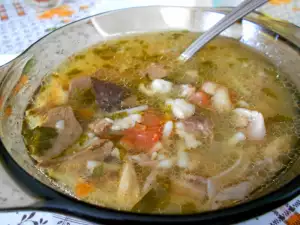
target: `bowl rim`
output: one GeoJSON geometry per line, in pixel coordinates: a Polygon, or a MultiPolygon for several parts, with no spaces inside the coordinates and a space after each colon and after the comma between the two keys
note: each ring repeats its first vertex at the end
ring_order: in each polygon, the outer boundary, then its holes
{"type": "MultiPolygon", "coordinates": [[[[12,176],[17,176],[10,169],[15,170],[19,170],[15,173],[19,174],[16,178],[18,183],[22,182],[24,186],[30,186],[30,183],[38,187],[34,193],[48,200],[50,195],[54,200],[47,201],[42,204],[35,205],[24,208],[15,208],[9,210],[34,210],[59,212],[63,212],[67,214],[81,216],[86,219],[93,221],[97,221],[101,219],[149,222],[171,222],[175,223],[196,222],[209,222],[222,220],[221,224],[227,220],[231,222],[247,219],[260,215],[267,211],[275,208],[300,195],[300,174],[287,184],[281,187],[277,190],[259,198],[231,207],[205,212],[185,215],[151,214],[140,213],[125,211],[121,211],[91,204],[75,198],[71,196],[58,191],[46,185],[32,176],[15,161],[1,142],[0,145],[0,154],[4,158],[4,162],[9,169],[9,172],[12,172],[12,176]],[[70,210],[77,205],[79,206],[79,212],[70,210]],[[20,181],[20,176],[25,177],[23,181],[20,181]],[[45,195],[40,189],[47,192],[45,195]],[[70,203],[75,205],[70,208],[70,203]],[[59,200],[58,203],[54,201],[59,200]]],[[[164,6],[154,5],[156,6],[143,6],[123,8],[104,12],[89,16],[62,26],[55,30],[50,32],[33,43],[14,59],[1,66],[0,70],[4,67],[8,66],[18,59],[25,55],[32,47],[53,33],[64,28],[98,16],[106,15],[135,8],[162,8],[164,7],[196,9],[223,14],[215,9],[229,9],[232,7],[200,7],[164,6]]],[[[253,12],[258,15],[261,13],[253,12]]]]}

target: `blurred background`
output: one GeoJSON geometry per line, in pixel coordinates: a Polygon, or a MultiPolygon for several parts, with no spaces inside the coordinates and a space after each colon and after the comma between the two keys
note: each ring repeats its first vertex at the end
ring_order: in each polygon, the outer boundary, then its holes
{"type": "MultiPolygon", "coordinates": [[[[37,40],[48,33],[62,26],[85,17],[109,10],[133,6],[150,5],[170,5],[193,6],[235,6],[243,0],[0,0],[0,66],[14,58],[37,40]]],[[[263,12],[273,17],[287,20],[300,26],[300,0],[270,0],[270,3],[259,9],[263,12]]]]}

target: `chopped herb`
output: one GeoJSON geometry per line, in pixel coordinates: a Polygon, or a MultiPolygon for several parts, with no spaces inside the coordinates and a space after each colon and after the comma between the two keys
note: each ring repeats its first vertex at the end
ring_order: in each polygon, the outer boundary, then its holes
{"type": "Polygon", "coordinates": [[[77,55],[73,58],[76,60],[80,60],[85,59],[85,55],[77,55]]]}
{"type": "Polygon", "coordinates": [[[29,72],[32,68],[34,64],[34,59],[32,58],[29,60],[28,60],[24,67],[24,68],[22,72],[23,75],[26,74],[30,73],[29,72]]]}
{"type": "Polygon", "coordinates": [[[118,51],[118,47],[116,46],[104,46],[106,47],[98,48],[93,49],[93,53],[98,56],[104,60],[108,60],[113,58],[117,52],[118,51]]]}
{"type": "Polygon", "coordinates": [[[111,114],[110,118],[114,120],[123,118],[128,116],[128,113],[126,112],[117,112],[119,113],[115,113],[111,114]]]}
{"type": "Polygon", "coordinates": [[[101,163],[101,164],[94,168],[93,171],[92,175],[95,176],[100,177],[98,176],[103,176],[104,172],[104,163],[101,163]]]}
{"type": "Polygon", "coordinates": [[[176,40],[185,35],[183,34],[185,33],[174,33],[171,35],[171,39],[176,40]]]}
{"type": "Polygon", "coordinates": [[[76,107],[77,106],[82,106],[91,105],[95,103],[96,99],[95,93],[94,92],[92,88],[84,89],[80,89],[79,87],[78,89],[74,91],[70,97],[71,99],[70,101],[72,106],[76,107]]]}
{"type": "Polygon", "coordinates": [[[114,68],[111,64],[103,64],[103,66],[101,67],[109,69],[114,68]]]}
{"type": "Polygon", "coordinates": [[[48,28],[44,31],[49,32],[56,30],[58,28],[55,27],[51,27],[53,28],[48,28]]]}
{"type": "Polygon", "coordinates": [[[156,54],[150,55],[144,48],[142,51],[142,56],[136,58],[143,61],[159,62],[160,62],[160,61],[165,59],[165,56],[162,54],[156,54]]]}
{"type": "Polygon", "coordinates": [[[206,60],[208,61],[204,61],[200,63],[199,67],[198,72],[200,76],[199,77],[199,78],[203,77],[200,75],[204,75],[212,72],[218,68],[216,64],[210,60],[206,60]]]}
{"type": "Polygon", "coordinates": [[[217,67],[217,65],[213,62],[209,60],[203,62],[202,61],[201,66],[211,69],[213,69],[217,67]]]}
{"type": "Polygon", "coordinates": [[[88,135],[86,134],[82,134],[77,141],[80,147],[81,146],[88,140],[88,135]]]}
{"type": "Polygon", "coordinates": [[[42,155],[44,152],[52,147],[52,140],[57,137],[58,133],[57,133],[56,129],[48,127],[37,127],[32,130],[31,130],[27,128],[24,129],[24,125],[23,128],[23,135],[25,142],[28,146],[30,153],[34,155],[42,155]]]}
{"type": "Polygon", "coordinates": [[[274,68],[264,68],[264,72],[268,75],[277,77],[276,76],[277,74],[277,70],[274,68]]]}
{"type": "Polygon", "coordinates": [[[77,68],[75,68],[73,69],[68,72],[67,73],[68,76],[72,76],[80,74],[80,73],[83,71],[77,68]]]}
{"type": "Polygon", "coordinates": [[[103,49],[95,48],[94,50],[93,48],[93,53],[98,56],[102,54],[104,52],[103,49]]]}
{"type": "Polygon", "coordinates": [[[279,122],[291,122],[294,120],[290,117],[289,117],[277,114],[278,115],[276,115],[272,117],[267,118],[266,120],[266,124],[270,123],[279,122]]]}
{"type": "Polygon", "coordinates": [[[217,49],[217,47],[218,46],[210,45],[206,47],[210,50],[212,50],[212,51],[217,49]]]}
{"type": "Polygon", "coordinates": [[[262,91],[263,93],[270,97],[277,99],[277,95],[269,88],[263,88],[262,91]]]}
{"type": "Polygon", "coordinates": [[[250,59],[246,58],[240,57],[242,58],[237,58],[237,60],[243,63],[250,61],[248,60],[250,59]]]}
{"type": "Polygon", "coordinates": [[[128,40],[120,40],[120,42],[119,40],[117,44],[125,44],[129,42],[128,40]]]}
{"type": "Polygon", "coordinates": [[[120,147],[119,150],[120,160],[123,161],[124,160],[127,153],[127,152],[124,148],[120,147]]]}
{"type": "Polygon", "coordinates": [[[59,78],[59,74],[54,72],[55,73],[53,73],[49,76],[52,76],[54,78],[59,78]]]}
{"type": "Polygon", "coordinates": [[[191,202],[190,202],[183,204],[181,207],[181,212],[182,214],[195,213],[197,212],[197,208],[195,204],[191,202]]]}
{"type": "Polygon", "coordinates": [[[149,44],[145,43],[141,46],[145,49],[149,48],[149,44]]]}
{"type": "Polygon", "coordinates": [[[113,55],[101,55],[100,57],[104,60],[109,60],[113,58],[115,56],[113,55]]]}

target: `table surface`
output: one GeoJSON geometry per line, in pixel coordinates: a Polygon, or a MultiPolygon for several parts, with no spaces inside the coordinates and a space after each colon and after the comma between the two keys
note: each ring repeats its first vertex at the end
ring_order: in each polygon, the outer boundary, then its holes
{"type": "MultiPolygon", "coordinates": [[[[72,0],[66,2],[69,8],[73,12],[68,16],[54,16],[53,18],[43,19],[37,18],[42,14],[27,4],[29,1],[17,0],[0,0],[0,65],[1,65],[13,59],[34,42],[54,29],[87,16],[114,9],[124,8],[133,6],[154,5],[204,6],[234,6],[242,0],[140,0],[72,0]]],[[[93,224],[86,221],[64,215],[45,212],[20,212],[0,213],[0,225],[58,225],[93,224]]],[[[291,224],[296,225],[300,223],[300,219],[294,219],[296,213],[300,213],[300,196],[287,204],[279,208],[260,217],[241,223],[242,225],[271,224],[291,224]],[[298,220],[298,223],[292,223],[290,222],[298,220]]],[[[6,208],[18,205],[27,205],[35,201],[20,189],[16,183],[9,177],[0,163],[0,208],[6,208]]],[[[288,1],[290,0],[272,0],[272,4],[266,5],[259,10],[273,17],[287,20],[300,26],[300,0],[288,1]]]]}

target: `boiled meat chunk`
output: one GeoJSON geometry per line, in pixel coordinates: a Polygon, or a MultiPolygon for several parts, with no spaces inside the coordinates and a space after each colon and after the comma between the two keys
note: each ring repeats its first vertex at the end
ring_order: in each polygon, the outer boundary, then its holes
{"type": "Polygon", "coordinates": [[[53,128],[57,129],[58,134],[58,136],[53,140],[51,148],[44,152],[44,154],[40,157],[38,161],[42,161],[50,159],[59,155],[67,148],[75,142],[79,138],[82,133],[82,127],[76,119],[73,112],[72,108],[69,106],[63,106],[50,109],[47,114],[44,123],[40,126],[45,127],[49,127],[53,128]],[[63,123],[63,126],[58,129],[57,128],[57,125],[63,123]]]}

